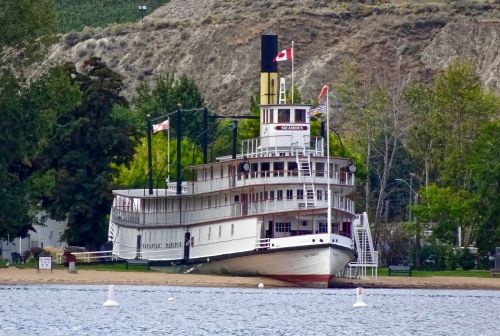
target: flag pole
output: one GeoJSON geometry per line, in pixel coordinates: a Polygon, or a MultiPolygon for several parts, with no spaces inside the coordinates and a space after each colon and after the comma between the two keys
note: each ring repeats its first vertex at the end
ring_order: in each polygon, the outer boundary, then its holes
{"type": "Polygon", "coordinates": [[[326,149],[327,147],[327,197],[328,201],[327,214],[327,231],[328,237],[330,237],[331,231],[331,209],[332,201],[331,197],[330,178],[330,154],[329,135],[330,131],[329,124],[329,89],[327,89],[326,96],[326,122],[327,134],[326,138],[327,144],[326,149]]]}
{"type": "Polygon", "coordinates": [[[291,81],[291,104],[294,104],[294,41],[292,41],[292,48],[291,46],[292,54],[291,52],[292,58],[292,64],[291,81]]]}
{"type": "Polygon", "coordinates": [[[167,159],[167,190],[168,188],[168,182],[170,182],[170,118],[168,118],[168,126],[169,126],[167,130],[167,150],[168,154],[167,159]]]}

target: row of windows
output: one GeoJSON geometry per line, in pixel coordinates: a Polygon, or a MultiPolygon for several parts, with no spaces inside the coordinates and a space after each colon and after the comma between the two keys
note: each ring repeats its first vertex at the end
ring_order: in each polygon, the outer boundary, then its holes
{"type": "MultiPolygon", "coordinates": [[[[257,193],[252,194],[250,199],[248,197],[244,200],[247,202],[251,200],[253,202],[278,199],[276,200],[282,200],[285,191],[286,199],[293,199],[294,195],[294,192],[291,188],[286,190],[278,190],[264,191],[257,193]]],[[[325,200],[327,200],[326,191],[317,188],[316,193],[316,200],[323,200],[323,195],[325,200]]],[[[297,199],[304,199],[304,189],[297,189],[295,195],[297,199]]],[[[240,195],[235,195],[233,200],[237,203],[243,201],[240,195]]]]}
{"type": "Polygon", "coordinates": [[[277,109],[277,116],[274,112],[276,111],[273,109],[264,109],[262,117],[262,123],[266,124],[269,123],[306,123],[306,110],[301,108],[302,109],[294,109],[293,112],[289,109],[277,109]]]}
{"type": "Polygon", "coordinates": [[[289,222],[276,222],[275,225],[275,232],[290,232],[291,230],[291,223],[289,222]]]}

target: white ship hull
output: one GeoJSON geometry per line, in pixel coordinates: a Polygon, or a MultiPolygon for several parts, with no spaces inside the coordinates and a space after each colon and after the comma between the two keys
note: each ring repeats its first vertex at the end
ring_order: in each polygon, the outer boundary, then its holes
{"type": "Polygon", "coordinates": [[[335,277],[341,275],[345,267],[354,257],[353,251],[345,248],[323,245],[325,246],[309,248],[307,247],[284,251],[275,251],[213,261],[203,264],[198,267],[200,273],[205,274],[257,275],[266,276],[275,278],[297,284],[302,286],[323,288],[335,286],[334,281],[335,277]]]}

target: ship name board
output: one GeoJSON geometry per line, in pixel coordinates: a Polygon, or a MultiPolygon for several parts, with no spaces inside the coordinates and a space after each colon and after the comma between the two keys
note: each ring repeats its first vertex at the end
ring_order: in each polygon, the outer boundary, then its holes
{"type": "Polygon", "coordinates": [[[304,254],[304,255],[306,258],[315,256],[319,255],[319,252],[315,251],[311,252],[309,252],[304,254]]]}
{"type": "Polygon", "coordinates": [[[301,125],[279,125],[275,127],[277,128],[275,129],[280,130],[307,130],[308,128],[307,126],[301,125]]]}

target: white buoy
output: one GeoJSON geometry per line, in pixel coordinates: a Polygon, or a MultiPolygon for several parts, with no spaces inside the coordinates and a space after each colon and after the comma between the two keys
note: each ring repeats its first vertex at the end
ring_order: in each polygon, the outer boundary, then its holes
{"type": "Polygon", "coordinates": [[[363,288],[359,287],[357,288],[356,289],[356,303],[353,304],[353,307],[367,307],[367,304],[364,302],[363,297],[363,288]]]}
{"type": "Polygon", "coordinates": [[[112,307],[119,306],[118,302],[115,299],[114,289],[114,285],[109,285],[108,288],[108,295],[107,302],[106,300],[103,304],[104,307],[112,307]]]}
{"type": "Polygon", "coordinates": [[[263,283],[259,283],[258,286],[258,288],[264,288],[264,284],[263,283]]]}

